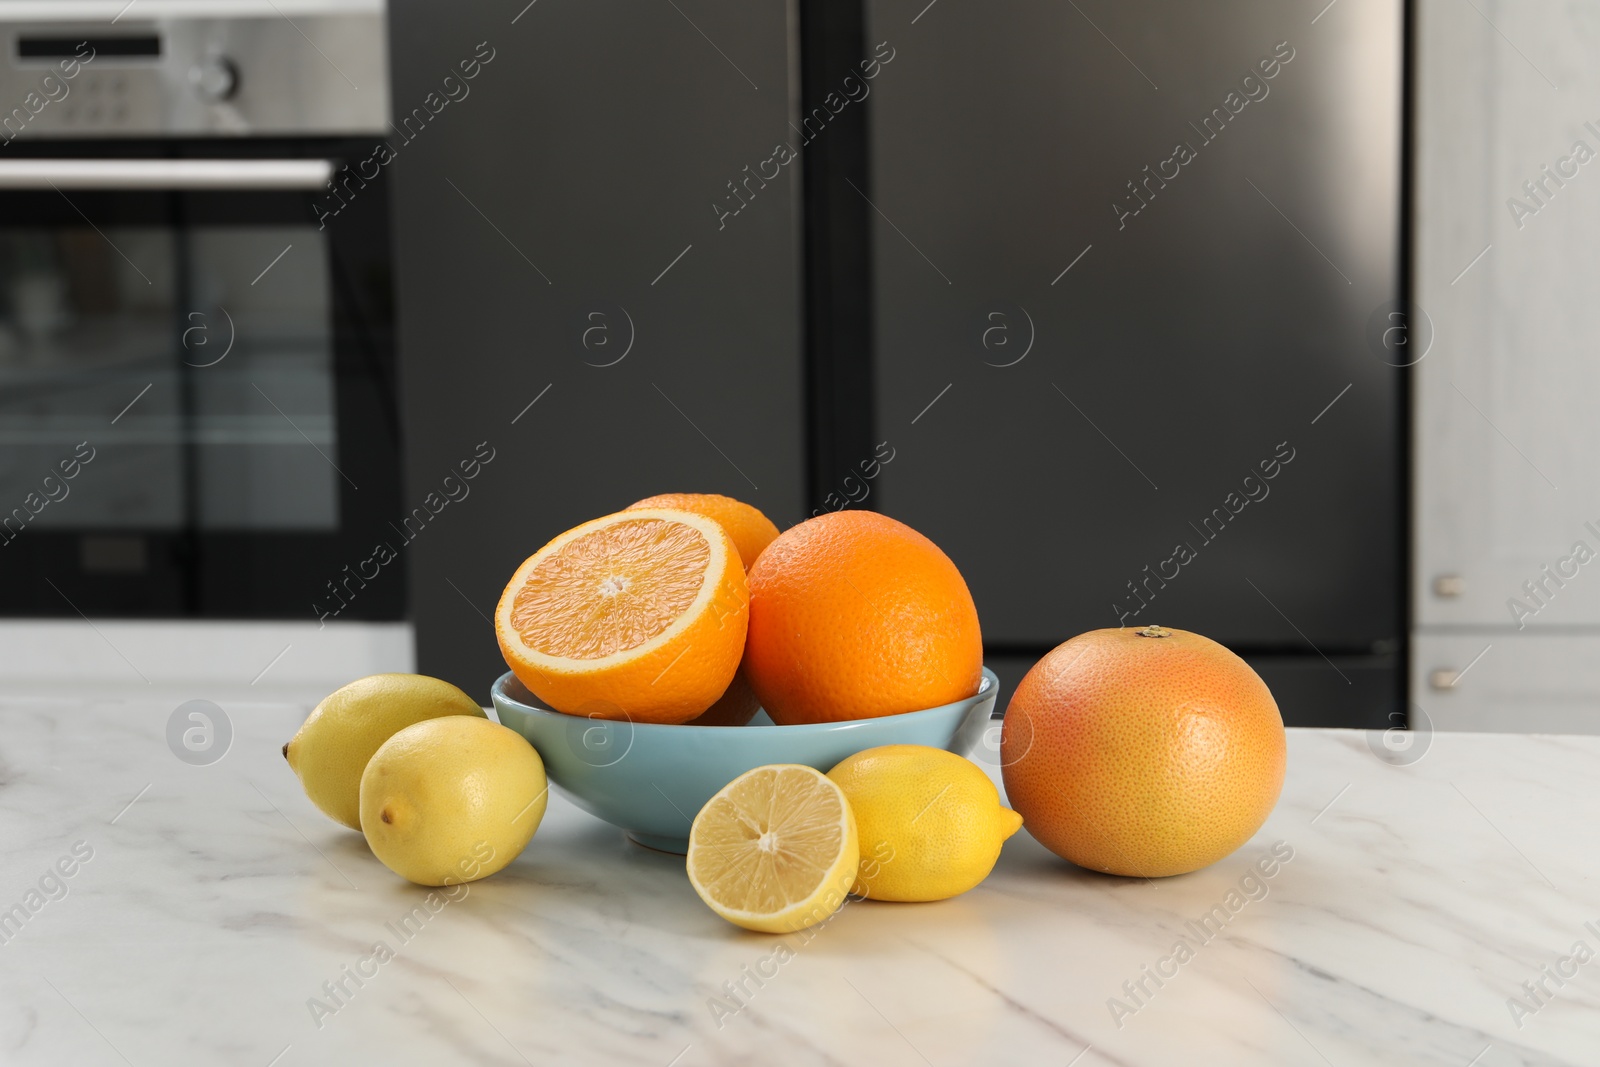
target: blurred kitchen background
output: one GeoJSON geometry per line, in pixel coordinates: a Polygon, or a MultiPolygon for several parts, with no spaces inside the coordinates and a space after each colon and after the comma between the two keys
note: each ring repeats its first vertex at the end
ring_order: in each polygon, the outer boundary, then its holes
{"type": "Polygon", "coordinates": [[[514,566],[558,531],[661,491],[723,492],[759,506],[782,527],[840,506],[879,509],[928,534],[961,566],[980,609],[990,661],[1007,689],[1048,648],[1085,629],[1156,622],[1203,632],[1245,655],[1272,687],[1289,725],[1594,732],[1600,728],[1600,581],[1583,574],[1600,543],[1591,326],[1600,179],[1583,177],[1600,144],[1600,11],[1497,0],[1169,3],[877,0],[578,2],[574,0],[0,0],[0,678],[13,687],[190,680],[210,695],[416,668],[483,695],[503,668],[489,618],[514,566]]]}

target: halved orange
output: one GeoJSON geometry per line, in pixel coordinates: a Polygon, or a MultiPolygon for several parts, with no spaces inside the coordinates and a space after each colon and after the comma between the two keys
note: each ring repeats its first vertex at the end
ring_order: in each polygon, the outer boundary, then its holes
{"type": "Polygon", "coordinates": [[[780,530],[765,514],[751,504],[719,494],[685,493],[667,493],[647,498],[629,506],[629,510],[644,508],[671,508],[689,511],[718,521],[734,540],[747,572],[761,551],[779,536],[780,530]]]}
{"type": "Polygon", "coordinates": [[[700,716],[689,721],[687,725],[725,727],[743,726],[750,722],[760,709],[759,701],[748,683],[741,666],[728,688],[718,700],[700,716]]]}
{"type": "Polygon", "coordinates": [[[859,863],[859,842],[854,816],[844,793],[836,783],[810,766],[778,764],[754,768],[734,779],[708,801],[693,821],[686,860],[688,877],[697,894],[721,917],[746,929],[771,933],[793,932],[824,921],[842,905],[856,877],[859,863]]]}
{"type": "Polygon", "coordinates": [[[554,709],[570,714],[653,723],[682,723],[703,713],[727,690],[742,657],[748,617],[748,594],[743,567],[734,542],[718,523],[698,514],[668,509],[634,509],[593,520],[557,536],[520,566],[505,589],[496,612],[496,635],[508,666],[533,694],[554,709]]]}
{"type": "MultiPolygon", "coordinates": [[[[727,531],[737,547],[747,574],[758,556],[780,533],[776,525],[760,510],[742,501],[719,494],[685,493],[668,493],[647,498],[629,506],[629,510],[644,508],[670,508],[684,510],[716,520],[727,531]]],[[[749,684],[742,666],[726,692],[701,716],[691,721],[690,725],[711,726],[742,726],[749,722],[760,709],[760,702],[749,684]]]]}

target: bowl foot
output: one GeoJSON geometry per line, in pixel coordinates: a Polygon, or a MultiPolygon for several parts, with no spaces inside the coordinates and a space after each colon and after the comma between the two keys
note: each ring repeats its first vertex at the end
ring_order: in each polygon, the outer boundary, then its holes
{"type": "Polygon", "coordinates": [[[686,855],[688,848],[688,838],[671,837],[628,831],[624,831],[626,837],[635,844],[652,850],[681,856],[686,855]]]}

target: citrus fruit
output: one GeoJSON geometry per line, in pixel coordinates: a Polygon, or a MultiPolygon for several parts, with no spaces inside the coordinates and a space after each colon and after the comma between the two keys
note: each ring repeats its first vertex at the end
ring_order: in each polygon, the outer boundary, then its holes
{"type": "Polygon", "coordinates": [[[686,860],[688,876],[697,894],[721,917],[745,929],[773,933],[793,932],[823,921],[841,906],[855,878],[859,857],[857,831],[849,803],[838,786],[814,768],[782,764],[755,768],[734,779],[707,802],[693,821],[686,860]]]}
{"type": "Polygon", "coordinates": [[[892,901],[936,901],[962,894],[987,878],[999,856],[1003,842],[1022,826],[1022,817],[1001,804],[998,791],[985,772],[970,761],[952,752],[926,746],[901,744],[871,748],[846,758],[827,774],[843,790],[855,817],[863,857],[851,892],[859,896],[892,901]]]}
{"type": "Polygon", "coordinates": [[[705,726],[741,726],[747,724],[761,708],[741,668],[735,675],[724,694],[709,708],[699,716],[689,721],[686,725],[705,726]]]}
{"type": "Polygon", "coordinates": [[[761,705],[778,724],[811,723],[867,718],[930,708],[971,697],[981,682],[982,644],[976,607],[954,563],[926,537],[892,518],[867,511],[838,511],[807,520],[785,531],[761,553],[749,575],[751,606],[744,670],[761,705]]]}
{"type": "Polygon", "coordinates": [[[721,525],[703,516],[671,509],[636,509],[598,518],[561,534],[526,560],[508,583],[496,612],[496,633],[505,660],[521,682],[551,708],[572,714],[655,723],[682,723],[706,711],[727,690],[742,656],[748,616],[748,588],[736,547],[721,525]]]}
{"type": "Polygon", "coordinates": [[[362,773],[373,754],[397,731],[419,722],[445,716],[487,717],[482,707],[459,688],[436,678],[413,674],[389,673],[366,677],[345,685],[322,700],[282,751],[311,801],[328,816],[353,829],[360,830],[359,789],[362,773]]]}
{"type": "Polygon", "coordinates": [[[747,571],[761,551],[779,535],[778,527],[758,509],[737,499],[717,494],[670,493],[653,496],[629,506],[629,510],[644,508],[668,508],[691,512],[717,521],[728,533],[737,547],[742,562],[747,571]]]}
{"type": "Polygon", "coordinates": [[[1282,718],[1267,686],[1245,662],[1219,643],[1187,631],[1155,627],[1102,629],[1079,635],[1052,650],[1027,673],[1011,698],[1002,727],[1001,756],[1006,793],[1034,837],[1055,853],[1081,866],[1109,873],[1150,877],[1180,874],[1202,868],[1234,852],[1261,827],[1277,801],[1285,774],[1286,744],[1282,718]]]}
{"type": "Polygon", "coordinates": [[[488,719],[453,717],[420,722],[396,733],[379,748],[362,775],[360,791],[361,825],[373,854],[395,873],[419,885],[438,886],[468,882],[498,872],[523,851],[542,819],[549,797],[542,759],[521,735],[488,719]]]}
{"type": "MultiPolygon", "coordinates": [[[[737,499],[717,494],[673,493],[651,497],[631,505],[629,510],[648,507],[673,508],[699,514],[717,521],[728,533],[737,547],[747,573],[759,553],[779,535],[778,527],[758,509],[737,499]]],[[[701,715],[691,721],[690,725],[738,726],[748,723],[761,708],[741,669],[721,697],[701,715]]]]}

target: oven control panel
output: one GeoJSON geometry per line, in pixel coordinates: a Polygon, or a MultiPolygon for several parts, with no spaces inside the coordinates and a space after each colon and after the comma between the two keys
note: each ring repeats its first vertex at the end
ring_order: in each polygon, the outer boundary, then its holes
{"type": "Polygon", "coordinates": [[[89,1],[63,0],[49,7],[49,21],[7,19],[0,5],[0,147],[15,139],[181,136],[339,135],[383,132],[389,119],[387,47],[384,11],[378,0],[343,0],[289,17],[256,0],[186,0],[183,5],[146,0],[113,23],[89,1]]]}

